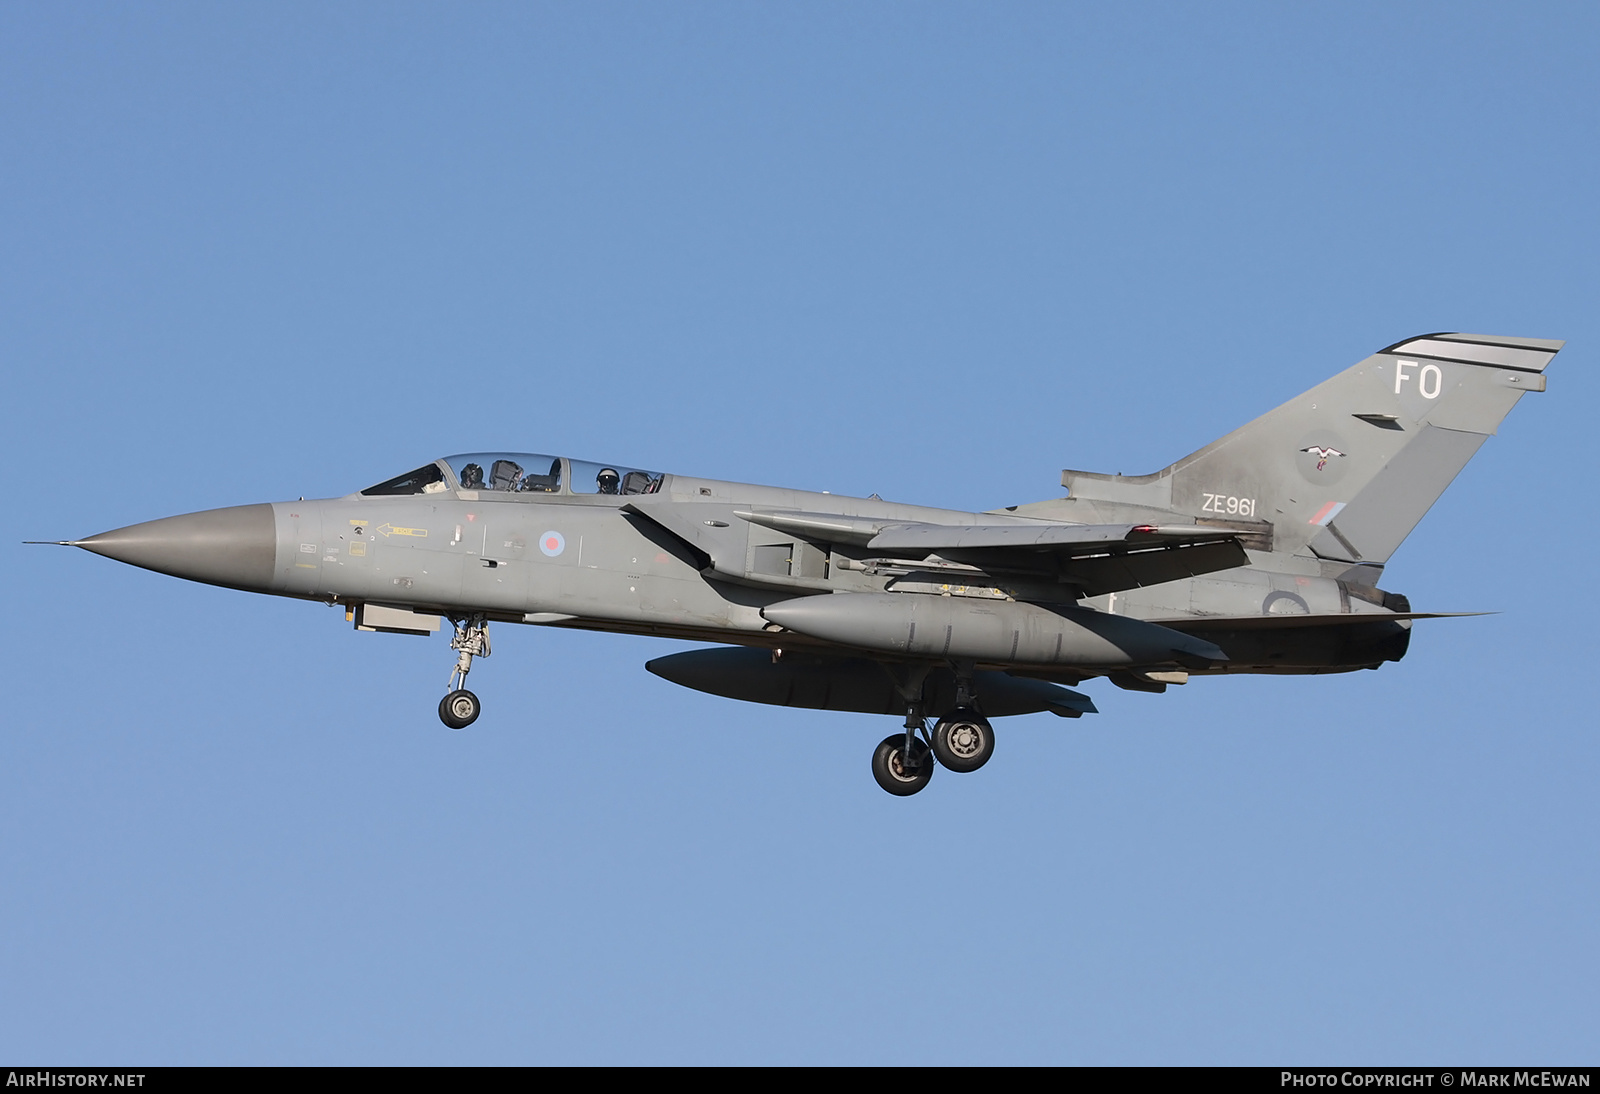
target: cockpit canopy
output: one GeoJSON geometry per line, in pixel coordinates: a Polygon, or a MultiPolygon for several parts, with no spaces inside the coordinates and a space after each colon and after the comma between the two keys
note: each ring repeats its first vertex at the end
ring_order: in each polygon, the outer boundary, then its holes
{"type": "Polygon", "coordinates": [[[522,453],[477,453],[445,457],[444,461],[453,473],[461,489],[495,491],[511,493],[559,493],[562,481],[562,461],[559,457],[522,453]]]}
{"type": "Polygon", "coordinates": [[[663,474],[616,464],[604,464],[529,453],[474,453],[450,456],[361,491],[362,496],[390,496],[438,493],[454,487],[461,490],[497,492],[510,495],[574,493],[622,495],[655,493],[660,487],[663,474]]]}
{"type": "Polygon", "coordinates": [[[660,473],[647,471],[616,464],[603,464],[571,459],[571,488],[574,493],[631,495],[655,493],[659,489],[663,477],[660,473]]]}
{"type": "Polygon", "coordinates": [[[361,491],[362,496],[395,496],[442,492],[447,488],[444,475],[436,462],[396,477],[361,491]]]}

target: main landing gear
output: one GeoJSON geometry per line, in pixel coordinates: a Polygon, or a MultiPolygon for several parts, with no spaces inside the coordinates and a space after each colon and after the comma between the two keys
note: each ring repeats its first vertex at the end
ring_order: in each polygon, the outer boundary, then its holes
{"type": "Polygon", "coordinates": [[[990,760],[994,749],[994,733],[991,725],[977,710],[971,687],[971,666],[957,666],[957,708],[940,719],[930,735],[923,709],[922,694],[927,672],[914,673],[900,690],[907,699],[907,712],[904,732],[885,738],[874,751],[871,764],[874,778],[884,790],[897,796],[909,796],[922,790],[932,778],[935,762],[955,772],[974,772],[990,760]]]}
{"type": "Polygon", "coordinates": [[[476,695],[464,687],[474,656],[488,657],[491,653],[486,617],[480,614],[463,617],[450,617],[456,631],[450,647],[459,652],[459,657],[450,677],[449,692],[440,703],[438,710],[441,721],[452,730],[460,730],[474,722],[481,712],[481,705],[476,695]]]}
{"type": "Polygon", "coordinates": [[[909,728],[907,732],[894,734],[884,739],[874,751],[871,765],[874,778],[885,791],[896,796],[909,796],[922,790],[931,779],[935,765],[930,747],[909,728]]]}
{"type": "Polygon", "coordinates": [[[972,772],[983,766],[994,753],[994,733],[989,721],[970,709],[961,709],[939,720],[930,737],[926,727],[926,720],[915,714],[909,716],[906,731],[886,737],[874,751],[871,765],[874,778],[884,790],[897,796],[909,796],[922,790],[931,779],[936,763],[955,772],[972,772]]]}
{"type": "Polygon", "coordinates": [[[972,709],[958,709],[940,720],[933,731],[932,750],[940,764],[955,772],[969,772],[978,770],[992,757],[994,746],[994,733],[989,722],[972,709]]]}

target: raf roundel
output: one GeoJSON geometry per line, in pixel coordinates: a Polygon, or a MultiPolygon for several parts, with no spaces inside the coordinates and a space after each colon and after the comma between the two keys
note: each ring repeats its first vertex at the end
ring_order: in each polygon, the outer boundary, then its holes
{"type": "Polygon", "coordinates": [[[540,550],[547,556],[552,557],[559,556],[565,549],[565,540],[561,533],[554,531],[547,531],[540,536],[539,543],[540,550]]]}

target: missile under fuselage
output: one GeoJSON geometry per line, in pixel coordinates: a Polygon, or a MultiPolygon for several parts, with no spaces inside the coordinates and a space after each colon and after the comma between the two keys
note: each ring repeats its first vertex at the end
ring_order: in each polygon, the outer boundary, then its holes
{"type": "Polygon", "coordinates": [[[1211,642],[1159,625],[1098,611],[964,597],[900,593],[847,593],[810,596],[784,601],[761,609],[766,620],[800,634],[860,649],[909,657],[1008,665],[1069,666],[1096,669],[1173,665],[1202,670],[1228,661],[1226,654],[1211,642]]]}

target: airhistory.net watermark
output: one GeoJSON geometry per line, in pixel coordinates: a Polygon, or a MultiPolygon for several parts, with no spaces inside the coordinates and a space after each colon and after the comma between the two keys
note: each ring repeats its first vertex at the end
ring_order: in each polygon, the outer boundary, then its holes
{"type": "Polygon", "coordinates": [[[73,1070],[30,1069],[21,1071],[8,1070],[5,1084],[6,1088],[115,1087],[143,1087],[145,1073],[111,1072],[88,1072],[73,1070]]]}

